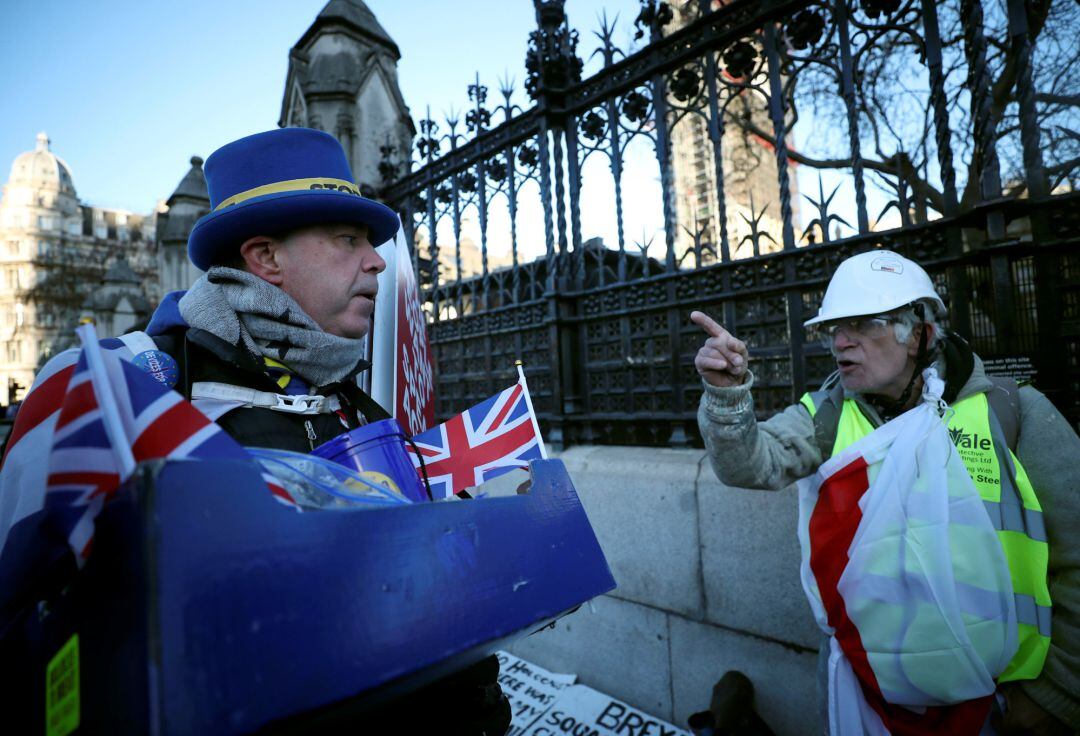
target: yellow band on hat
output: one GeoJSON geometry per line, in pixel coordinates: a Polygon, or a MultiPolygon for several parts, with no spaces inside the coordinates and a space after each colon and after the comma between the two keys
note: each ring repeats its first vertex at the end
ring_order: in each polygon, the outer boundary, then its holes
{"type": "Polygon", "coordinates": [[[221,202],[213,211],[218,211],[230,206],[238,204],[247,200],[266,195],[285,192],[313,190],[332,190],[362,196],[357,186],[351,182],[345,180],[330,178],[305,178],[278,182],[257,187],[237,194],[221,202]]]}

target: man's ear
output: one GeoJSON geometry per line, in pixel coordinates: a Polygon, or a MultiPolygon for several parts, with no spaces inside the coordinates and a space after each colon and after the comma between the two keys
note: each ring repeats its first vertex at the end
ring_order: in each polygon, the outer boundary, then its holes
{"type": "Polygon", "coordinates": [[[240,247],[239,252],[244,261],[249,272],[272,284],[280,286],[283,280],[283,275],[278,256],[280,242],[267,236],[255,236],[245,241],[240,247]]]}
{"type": "Polygon", "coordinates": [[[930,325],[920,322],[913,327],[907,346],[908,355],[912,357],[917,357],[919,350],[920,338],[922,334],[923,330],[928,330],[927,339],[927,346],[933,337],[933,329],[930,325]]]}

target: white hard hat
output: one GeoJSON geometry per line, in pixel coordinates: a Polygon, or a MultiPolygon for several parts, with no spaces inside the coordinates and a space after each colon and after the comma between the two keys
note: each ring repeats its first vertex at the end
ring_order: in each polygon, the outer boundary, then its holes
{"type": "Polygon", "coordinates": [[[874,250],[850,257],[841,263],[830,280],[817,316],[804,322],[804,326],[840,319],[886,313],[920,300],[928,300],[933,303],[940,317],[947,313],[944,304],[938,295],[928,274],[916,263],[894,252],[885,250],[874,250]]]}

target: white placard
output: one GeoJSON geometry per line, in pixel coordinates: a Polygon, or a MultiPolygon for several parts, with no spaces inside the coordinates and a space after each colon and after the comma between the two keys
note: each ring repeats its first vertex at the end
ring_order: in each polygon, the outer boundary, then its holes
{"type": "Polygon", "coordinates": [[[382,246],[378,251],[386,263],[386,269],[378,275],[378,290],[375,301],[375,309],[372,322],[369,359],[373,365],[367,375],[370,381],[368,391],[375,401],[392,413],[394,409],[394,383],[396,374],[397,314],[397,265],[398,255],[405,242],[403,230],[400,226],[394,240],[382,246]]]}
{"type": "Polygon", "coordinates": [[[624,702],[586,686],[577,684],[575,675],[553,673],[501,650],[497,654],[500,664],[500,685],[510,701],[513,717],[508,736],[691,736],[690,732],[643,712],[624,702]]]}

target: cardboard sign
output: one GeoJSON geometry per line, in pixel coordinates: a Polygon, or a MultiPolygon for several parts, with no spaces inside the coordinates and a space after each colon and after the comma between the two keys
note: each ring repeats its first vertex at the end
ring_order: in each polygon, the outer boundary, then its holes
{"type": "Polygon", "coordinates": [[[560,693],[576,681],[576,675],[553,673],[506,652],[500,651],[496,654],[500,664],[499,684],[510,703],[513,717],[511,728],[506,736],[520,736],[543,715],[548,712],[560,693]]]}
{"type": "Polygon", "coordinates": [[[422,310],[419,289],[413,270],[411,250],[403,231],[400,227],[394,241],[382,246],[379,251],[387,264],[385,271],[379,275],[379,289],[376,299],[371,345],[371,395],[381,405],[388,408],[409,434],[416,434],[435,425],[435,403],[432,354],[426,331],[426,319],[422,310]]]}
{"type": "Polygon", "coordinates": [[[512,724],[507,736],[641,736],[691,736],[690,732],[645,713],[622,701],[583,685],[575,684],[576,675],[553,673],[501,650],[497,654],[500,664],[500,685],[510,702],[513,715],[512,724]]]}

